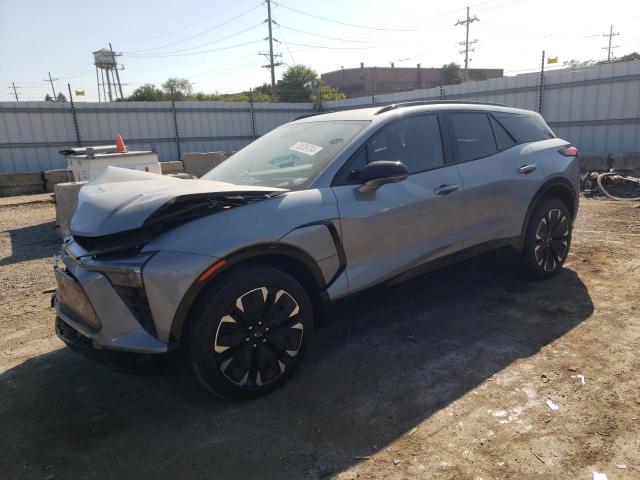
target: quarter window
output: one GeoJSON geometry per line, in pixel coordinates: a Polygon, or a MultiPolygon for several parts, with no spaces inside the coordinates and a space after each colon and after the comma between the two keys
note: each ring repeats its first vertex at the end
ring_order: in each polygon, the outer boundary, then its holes
{"type": "Polygon", "coordinates": [[[505,129],[492,117],[490,117],[491,124],[495,135],[499,150],[504,150],[512,147],[516,145],[517,143],[505,129]]]}
{"type": "Polygon", "coordinates": [[[520,143],[525,143],[555,138],[555,136],[542,119],[532,115],[497,112],[493,114],[498,122],[520,143]]]}
{"type": "Polygon", "coordinates": [[[450,113],[449,116],[454,138],[453,141],[457,151],[457,161],[465,161],[483,157],[496,153],[498,150],[488,116],[483,113],[461,112],[459,113],[450,113]]]}

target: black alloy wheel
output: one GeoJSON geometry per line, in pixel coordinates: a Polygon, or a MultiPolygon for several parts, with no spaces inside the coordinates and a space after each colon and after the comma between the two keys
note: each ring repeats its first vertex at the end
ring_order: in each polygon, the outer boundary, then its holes
{"type": "Polygon", "coordinates": [[[299,317],[300,307],[291,295],[283,289],[263,286],[247,292],[239,297],[220,320],[214,341],[214,350],[219,358],[219,368],[228,380],[239,386],[258,387],[273,381],[282,375],[291,364],[291,360],[299,354],[304,334],[304,326],[299,317]]]}
{"type": "Polygon", "coordinates": [[[313,309],[307,292],[296,279],[281,270],[265,265],[246,265],[234,268],[215,277],[202,293],[186,326],[184,337],[185,353],[193,372],[200,383],[208,389],[221,396],[236,398],[251,398],[263,395],[284,384],[301,364],[313,333],[313,309]]]}
{"type": "Polygon", "coordinates": [[[533,279],[542,279],[551,277],[560,271],[568,255],[571,242],[572,230],[571,216],[567,207],[562,201],[556,198],[545,198],[533,209],[525,234],[522,257],[525,273],[533,279]]]}

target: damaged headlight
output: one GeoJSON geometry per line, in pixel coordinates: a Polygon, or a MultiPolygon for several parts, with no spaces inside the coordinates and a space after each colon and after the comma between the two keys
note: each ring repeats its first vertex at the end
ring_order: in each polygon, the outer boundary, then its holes
{"type": "Polygon", "coordinates": [[[80,263],[82,268],[87,270],[99,272],[105,275],[113,285],[134,288],[143,288],[142,269],[144,265],[153,255],[153,253],[145,253],[129,258],[108,259],[82,258],[80,263]]]}

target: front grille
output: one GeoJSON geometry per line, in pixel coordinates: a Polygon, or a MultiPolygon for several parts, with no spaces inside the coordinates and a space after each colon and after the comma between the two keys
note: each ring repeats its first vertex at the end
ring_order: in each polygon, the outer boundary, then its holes
{"type": "Polygon", "coordinates": [[[153,336],[156,337],[156,331],[146,293],[143,288],[139,288],[120,286],[114,286],[115,290],[133,314],[142,327],[153,336]]]}

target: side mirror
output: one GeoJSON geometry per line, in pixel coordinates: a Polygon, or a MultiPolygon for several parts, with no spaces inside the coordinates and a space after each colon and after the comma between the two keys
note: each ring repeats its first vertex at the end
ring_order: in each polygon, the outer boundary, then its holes
{"type": "Polygon", "coordinates": [[[410,174],[407,168],[401,161],[390,161],[382,160],[369,163],[364,169],[360,171],[359,179],[364,183],[357,190],[362,193],[372,193],[384,184],[398,182],[404,180],[410,174]]]}

